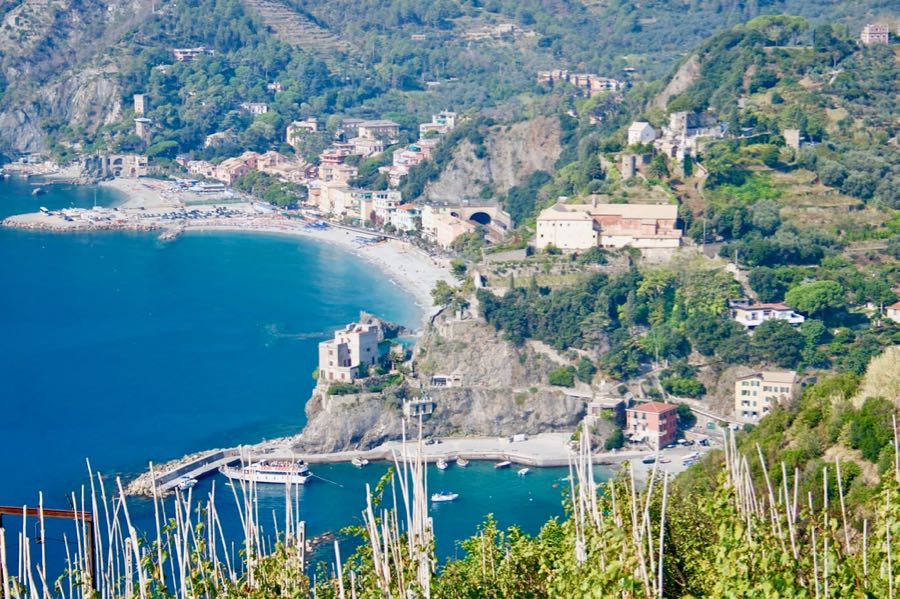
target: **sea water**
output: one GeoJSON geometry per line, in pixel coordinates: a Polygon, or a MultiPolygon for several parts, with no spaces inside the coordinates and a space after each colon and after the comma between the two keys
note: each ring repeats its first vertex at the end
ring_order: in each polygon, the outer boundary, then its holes
{"type": "MultiPolygon", "coordinates": [[[[380,272],[348,252],[310,239],[239,233],[190,233],[170,241],[159,241],[156,234],[119,232],[55,233],[0,229],[0,505],[36,505],[40,491],[46,507],[69,508],[69,496],[88,483],[86,461],[109,477],[132,477],[146,468],[149,461],[163,462],[193,451],[249,443],[298,432],[305,422],[304,405],[313,387],[318,343],[364,310],[416,327],[422,311],[380,272]]],[[[473,534],[486,515],[494,512],[502,526],[517,524],[532,534],[551,516],[562,514],[563,469],[534,469],[526,478],[474,462],[466,469],[431,470],[430,490],[448,489],[461,494],[457,502],[432,506],[440,556],[456,555],[456,541],[473,534]]],[[[386,463],[358,469],[346,464],[312,466],[319,478],[301,490],[300,509],[312,535],[360,522],[366,483],[373,485],[386,470],[386,463]]],[[[57,185],[45,186],[46,195],[32,196],[33,186],[20,179],[0,180],[0,216],[73,206],[109,205],[120,199],[110,189],[57,185]]],[[[152,505],[143,499],[129,501],[136,525],[152,531],[152,505]]],[[[264,489],[261,509],[283,511],[283,489],[264,489]]],[[[238,519],[229,493],[222,509],[226,529],[238,530],[238,519]]],[[[60,551],[64,525],[47,536],[47,551],[60,551]]],[[[195,487],[195,495],[224,484],[222,477],[210,477],[195,487]]]]}

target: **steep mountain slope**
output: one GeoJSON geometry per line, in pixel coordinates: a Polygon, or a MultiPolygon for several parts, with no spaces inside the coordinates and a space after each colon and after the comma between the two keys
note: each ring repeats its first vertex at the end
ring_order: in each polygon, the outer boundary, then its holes
{"type": "MultiPolygon", "coordinates": [[[[495,0],[483,3],[466,0],[392,0],[336,0],[325,3],[306,0],[189,0],[183,2],[122,0],[5,0],[0,6],[4,25],[0,34],[0,151],[58,148],[60,142],[128,148],[134,143],[123,143],[130,115],[118,113],[119,103],[163,78],[152,69],[172,62],[168,48],[203,44],[217,53],[209,61],[223,80],[210,82],[205,66],[177,68],[151,105],[165,106],[167,118],[159,120],[154,142],[175,142],[181,151],[196,148],[206,134],[227,126],[243,131],[253,124],[231,112],[242,101],[259,101],[272,79],[294,82],[270,119],[278,121],[316,113],[351,112],[370,117],[400,110],[419,118],[439,109],[495,106],[518,94],[535,90],[536,69],[567,68],[623,78],[622,67],[635,67],[634,81],[649,81],[668,71],[685,50],[718,29],[764,12],[787,10],[841,21],[855,28],[890,4],[882,0],[848,3],[820,0],[739,3],[728,0],[583,3],[575,0],[495,0]],[[93,113],[67,109],[74,94],[92,98],[93,113]],[[215,90],[192,89],[193,95],[182,97],[178,90],[197,87],[198,81],[216,86],[215,90]],[[74,75],[91,68],[96,75],[72,82],[74,75]],[[98,126],[116,122],[117,127],[106,127],[98,140],[98,126]],[[50,90],[50,98],[41,96],[42,87],[50,90]],[[316,60],[328,65],[324,74],[316,60]],[[202,110],[187,107],[200,102],[202,110]]],[[[247,137],[260,141],[257,131],[247,137]]]]}

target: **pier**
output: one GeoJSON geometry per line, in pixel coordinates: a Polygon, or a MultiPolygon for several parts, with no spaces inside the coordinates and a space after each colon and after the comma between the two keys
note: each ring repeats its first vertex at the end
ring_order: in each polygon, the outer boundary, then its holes
{"type": "MultiPolygon", "coordinates": [[[[214,473],[221,467],[239,460],[241,456],[239,448],[231,448],[204,454],[194,457],[188,461],[174,468],[156,476],[153,480],[147,481],[152,485],[149,490],[151,494],[154,485],[158,494],[165,494],[173,490],[178,484],[179,479],[187,477],[196,479],[214,473]]],[[[136,485],[140,478],[132,484],[136,485]]]]}

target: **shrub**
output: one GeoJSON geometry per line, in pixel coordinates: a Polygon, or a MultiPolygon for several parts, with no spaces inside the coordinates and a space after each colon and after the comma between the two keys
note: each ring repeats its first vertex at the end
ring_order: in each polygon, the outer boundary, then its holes
{"type": "Polygon", "coordinates": [[[571,366],[565,366],[555,369],[549,373],[549,381],[551,385],[566,387],[573,387],[577,370],[571,366]]]}
{"type": "Polygon", "coordinates": [[[694,378],[680,377],[672,377],[661,381],[662,387],[670,394],[681,397],[688,397],[695,398],[699,397],[706,392],[704,385],[694,378]]]}
{"type": "Polygon", "coordinates": [[[337,396],[354,394],[360,391],[359,387],[355,384],[343,382],[335,382],[330,385],[328,389],[328,394],[337,396]]]}
{"type": "Polygon", "coordinates": [[[616,428],[604,442],[604,450],[609,451],[615,449],[619,449],[624,446],[625,440],[625,436],[621,429],[616,428]]]}

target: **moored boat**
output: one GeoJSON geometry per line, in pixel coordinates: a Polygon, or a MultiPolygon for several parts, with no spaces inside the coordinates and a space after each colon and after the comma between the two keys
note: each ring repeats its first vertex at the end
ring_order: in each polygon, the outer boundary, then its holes
{"type": "Polygon", "coordinates": [[[447,461],[443,459],[439,459],[436,464],[437,468],[441,470],[443,470],[447,469],[448,465],[447,461]]]}
{"type": "Polygon", "coordinates": [[[182,491],[185,491],[193,487],[197,484],[197,480],[191,477],[183,476],[178,479],[177,484],[177,488],[182,491]]]}
{"type": "Polygon", "coordinates": [[[277,484],[305,484],[313,475],[303,460],[297,462],[274,460],[264,460],[244,467],[236,467],[224,466],[219,469],[220,473],[230,479],[260,483],[277,484]]]}
{"type": "Polygon", "coordinates": [[[358,457],[354,457],[351,461],[352,464],[356,467],[361,468],[367,465],[368,465],[369,461],[367,459],[358,457]]]}
{"type": "Polygon", "coordinates": [[[496,469],[500,469],[507,468],[511,466],[511,462],[509,461],[503,461],[496,464],[495,464],[494,468],[496,469]]]}
{"type": "Polygon", "coordinates": [[[527,475],[530,471],[530,468],[526,467],[518,470],[517,473],[518,476],[523,477],[527,475]]]}
{"type": "Polygon", "coordinates": [[[433,494],[431,497],[431,502],[449,502],[453,501],[457,499],[459,495],[457,493],[445,491],[441,491],[433,494]]]}
{"type": "Polygon", "coordinates": [[[457,466],[461,467],[465,467],[469,465],[469,461],[463,458],[458,456],[455,461],[456,461],[457,466]]]}

